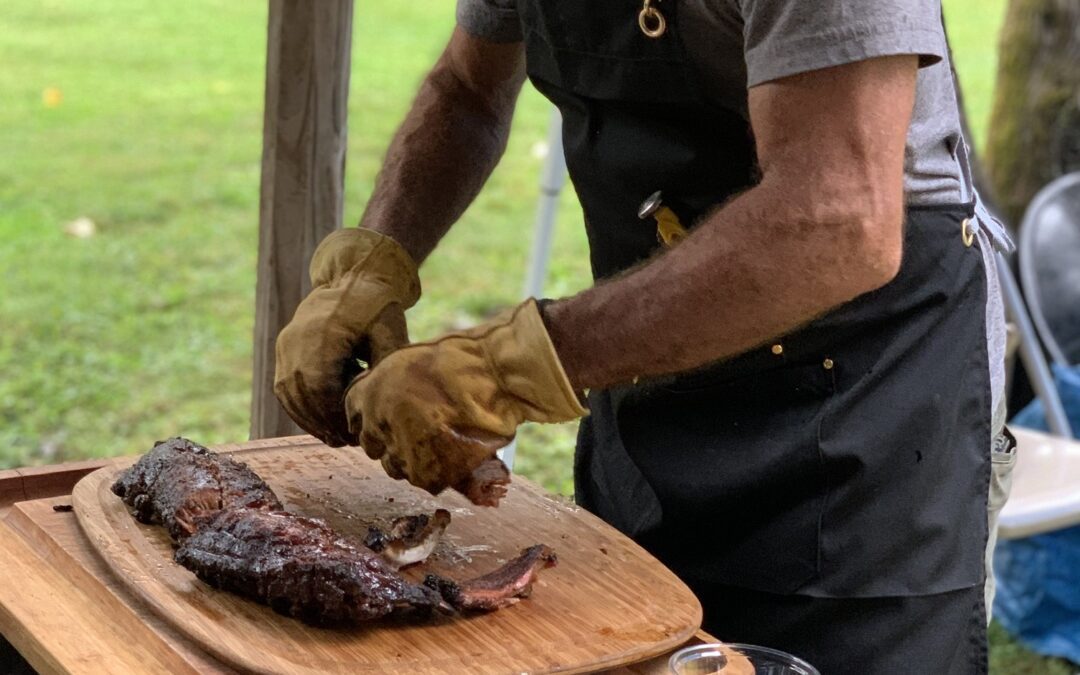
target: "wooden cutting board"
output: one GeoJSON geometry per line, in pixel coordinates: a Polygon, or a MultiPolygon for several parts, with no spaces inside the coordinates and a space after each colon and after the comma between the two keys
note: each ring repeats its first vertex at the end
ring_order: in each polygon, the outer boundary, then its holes
{"type": "Polygon", "coordinates": [[[475,507],[456,494],[435,498],[388,477],[358,449],[332,449],[304,438],[281,440],[282,446],[243,450],[235,453],[272,486],[289,510],[324,519],[340,531],[362,537],[369,524],[382,524],[400,515],[430,512],[439,507],[450,510],[453,518],[443,542],[428,562],[407,573],[417,580],[430,571],[461,580],[489,571],[530,545],[543,542],[557,550],[559,565],[542,573],[531,598],[496,613],[373,622],[348,629],[320,629],[280,615],[266,607],[207,586],[172,561],[172,550],[163,528],[139,525],[108,487],[130,461],[104,468],[79,481],[71,501],[85,534],[112,572],[160,617],[224,662],[245,670],[275,673],[459,673],[587,672],[635,662],[666,652],[690,639],[701,622],[701,606],[686,586],[641,548],[597,518],[517,477],[499,509],[475,507]]]}

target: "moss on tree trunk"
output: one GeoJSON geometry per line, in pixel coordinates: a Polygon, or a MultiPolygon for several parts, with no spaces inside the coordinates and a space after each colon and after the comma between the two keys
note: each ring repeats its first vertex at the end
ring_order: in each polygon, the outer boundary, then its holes
{"type": "Polygon", "coordinates": [[[1024,209],[1036,192],[1049,181],[1067,171],[1080,170],[1080,0],[1010,0],[1000,39],[999,62],[986,156],[987,167],[997,200],[1004,216],[1018,226],[1024,209]]]}

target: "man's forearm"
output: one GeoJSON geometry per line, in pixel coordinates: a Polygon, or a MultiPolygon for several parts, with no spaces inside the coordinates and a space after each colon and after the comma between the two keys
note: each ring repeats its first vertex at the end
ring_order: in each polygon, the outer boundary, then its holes
{"type": "Polygon", "coordinates": [[[679,372],[738,354],[798,328],[823,313],[890,281],[899,270],[903,238],[903,159],[916,82],[916,59],[904,55],[874,59],[793,76],[750,89],[749,104],[762,182],[711,215],[673,249],[625,275],[546,308],[549,332],[572,385],[581,388],[603,387],[646,376],[679,372]]]}
{"type": "MultiPolygon", "coordinates": [[[[474,40],[456,32],[447,50],[423,83],[410,111],[393,139],[360,225],[394,237],[418,262],[422,262],[476,196],[498,162],[506,146],[515,102],[524,76],[498,74],[498,82],[477,82],[462,74],[470,58],[479,58],[474,40]]],[[[484,49],[508,52],[509,61],[513,62],[513,46],[487,44],[484,49]]]]}
{"type": "Polygon", "coordinates": [[[876,245],[857,204],[836,201],[834,207],[820,205],[808,210],[790,189],[764,182],[718,210],[675,247],[629,273],[546,307],[550,335],[570,380],[576,388],[597,388],[628,382],[635,378],[679,372],[743,352],[799,327],[832,308],[889,280],[896,272],[891,264],[881,265],[867,249],[876,245]],[[820,208],[834,212],[833,218],[823,218],[820,208]]]}

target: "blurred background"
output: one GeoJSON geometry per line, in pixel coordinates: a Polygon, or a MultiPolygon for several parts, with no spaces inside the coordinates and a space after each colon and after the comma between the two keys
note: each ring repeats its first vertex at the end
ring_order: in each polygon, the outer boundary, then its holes
{"type": "MultiPolygon", "coordinates": [[[[0,15],[0,456],[2,468],[146,451],[156,439],[181,434],[207,444],[244,440],[248,436],[252,369],[252,342],[266,35],[266,2],[215,0],[157,3],[140,0],[4,0],[0,15]]],[[[413,337],[422,339],[471,322],[517,300],[522,289],[551,108],[528,84],[520,101],[507,154],[481,196],[421,271],[425,297],[408,316],[413,337]]],[[[356,225],[388,142],[422,77],[442,49],[453,24],[454,0],[414,0],[407,2],[357,3],[353,40],[345,225],[356,225]]],[[[985,148],[1006,0],[945,0],[946,16],[976,147],[985,148]]],[[[556,492],[570,495],[574,425],[525,428],[520,435],[516,470],[556,492]]],[[[586,243],[572,189],[562,195],[546,295],[565,296],[590,284],[586,243]]],[[[994,629],[995,673],[1075,673],[1065,662],[1033,657],[994,629]]]]}

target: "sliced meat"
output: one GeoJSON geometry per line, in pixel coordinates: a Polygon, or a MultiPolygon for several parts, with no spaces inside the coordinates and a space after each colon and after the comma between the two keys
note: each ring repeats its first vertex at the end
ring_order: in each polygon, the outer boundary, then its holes
{"type": "MultiPolygon", "coordinates": [[[[405,580],[394,567],[420,562],[430,554],[451,519],[448,511],[396,519],[387,532],[370,530],[368,540],[386,559],[363,544],[334,531],[323,521],[288,513],[268,485],[243,463],[180,437],[159,443],[112,484],[112,491],[123,499],[139,522],[164,524],[178,547],[173,558],[212,586],[267,604],[279,612],[318,625],[352,623],[400,613],[428,613],[433,609],[494,610],[528,596],[539,569],[556,564],[555,554],[547,546],[533,546],[498,570],[461,584],[429,574],[423,585],[405,580]]],[[[495,458],[479,468],[470,479],[467,495],[477,503],[494,505],[505,494],[510,472],[495,458]]]]}
{"type": "Polygon", "coordinates": [[[458,610],[495,610],[515,603],[531,594],[532,586],[541,569],[557,565],[557,558],[553,550],[547,546],[541,544],[524,549],[519,556],[492,572],[465,582],[459,583],[434,575],[427,575],[424,584],[438,591],[442,597],[458,610]]]}
{"type": "Polygon", "coordinates": [[[244,507],[277,510],[283,509],[283,505],[268,485],[245,464],[227,455],[213,453],[206,448],[189,440],[177,437],[159,443],[120,476],[111,489],[131,508],[136,519],[143,523],[164,524],[175,543],[194,533],[200,519],[212,518],[222,509],[244,507]]]}
{"type": "Polygon", "coordinates": [[[440,540],[451,519],[449,511],[440,508],[431,516],[424,514],[398,517],[385,532],[377,527],[370,527],[364,542],[371,550],[379,553],[392,564],[399,568],[422,562],[429,557],[440,540]]]}
{"type": "Polygon", "coordinates": [[[427,612],[442,605],[440,596],[433,589],[408,582],[370,549],[335,532],[325,522],[288,513],[245,508],[234,508],[220,513],[215,519],[202,525],[197,532],[182,543],[174,555],[176,561],[213,587],[233,592],[268,605],[280,613],[318,625],[352,623],[404,612],[427,612]]]}

